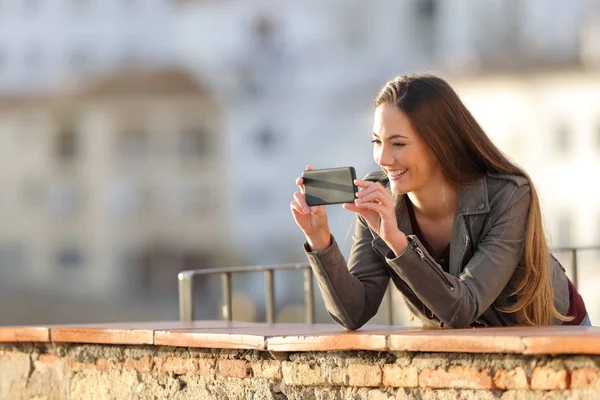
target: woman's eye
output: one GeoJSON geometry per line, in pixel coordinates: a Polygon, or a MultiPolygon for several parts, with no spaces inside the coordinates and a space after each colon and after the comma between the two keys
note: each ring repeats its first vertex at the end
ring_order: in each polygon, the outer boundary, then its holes
{"type": "Polygon", "coordinates": [[[381,141],[377,139],[373,139],[372,141],[371,139],[371,143],[376,144],[380,144],[381,142],[381,141]]]}
{"type": "Polygon", "coordinates": [[[402,147],[406,145],[403,143],[393,143],[393,146],[398,147],[402,147]]]}

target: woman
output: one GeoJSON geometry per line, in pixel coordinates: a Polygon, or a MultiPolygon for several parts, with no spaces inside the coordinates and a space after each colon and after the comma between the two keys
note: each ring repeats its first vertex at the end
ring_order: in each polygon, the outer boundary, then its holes
{"type": "Polygon", "coordinates": [[[590,325],[583,300],[567,277],[563,268],[549,253],[544,233],[538,196],[528,175],[508,159],[490,140],[450,86],[443,79],[428,75],[400,76],[387,83],[376,97],[372,143],[374,158],[382,170],[355,182],[361,188],[354,203],[344,204],[344,208],[357,214],[357,223],[352,250],[347,265],[330,231],[324,206],[308,207],[303,194],[302,177],[296,181],[301,190],[295,193],[291,208],[296,222],[306,236],[305,249],[330,315],[346,329],[358,329],[376,314],[390,279],[403,294],[411,311],[427,325],[454,327],[570,324],[590,325]]]}

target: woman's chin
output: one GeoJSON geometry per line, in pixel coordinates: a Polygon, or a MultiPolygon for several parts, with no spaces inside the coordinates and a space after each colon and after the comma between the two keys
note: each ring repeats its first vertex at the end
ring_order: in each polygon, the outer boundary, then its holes
{"type": "Polygon", "coordinates": [[[410,190],[408,186],[404,184],[397,183],[391,180],[390,185],[390,189],[394,194],[399,195],[405,194],[409,192],[410,190]]]}

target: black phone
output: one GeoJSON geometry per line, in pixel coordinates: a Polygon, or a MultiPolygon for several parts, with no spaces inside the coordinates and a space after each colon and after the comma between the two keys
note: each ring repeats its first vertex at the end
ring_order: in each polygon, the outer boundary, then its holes
{"type": "Polygon", "coordinates": [[[339,168],[335,168],[312,170],[304,171],[302,175],[305,192],[305,197],[307,205],[311,206],[348,203],[354,202],[358,189],[354,182],[356,178],[355,168],[351,167],[343,167],[339,168]]]}

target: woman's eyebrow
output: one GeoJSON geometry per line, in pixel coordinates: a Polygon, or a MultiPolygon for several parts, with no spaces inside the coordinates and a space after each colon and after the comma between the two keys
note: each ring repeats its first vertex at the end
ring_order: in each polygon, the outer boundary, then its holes
{"type": "MultiPolygon", "coordinates": [[[[385,139],[390,140],[398,138],[403,138],[408,139],[408,137],[398,134],[394,134],[389,136],[385,139]]],[[[374,132],[371,134],[375,137],[379,138],[379,135],[378,135],[374,132]]]]}

